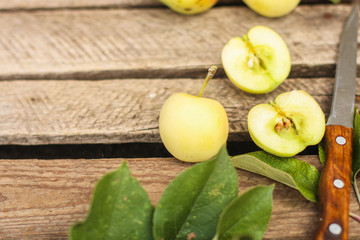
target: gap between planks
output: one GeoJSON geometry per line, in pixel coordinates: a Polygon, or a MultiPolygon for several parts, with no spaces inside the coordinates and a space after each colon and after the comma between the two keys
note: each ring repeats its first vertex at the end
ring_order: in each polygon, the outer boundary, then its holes
{"type": "MultiPolygon", "coordinates": [[[[2,159],[0,163],[0,215],[0,239],[65,239],[69,228],[72,224],[85,218],[89,205],[94,185],[103,174],[115,170],[125,159],[53,160],[10,160],[2,159]]],[[[298,191],[277,182],[274,193],[273,214],[264,239],[310,239],[314,233],[318,222],[318,212],[316,204],[310,202],[304,199],[298,191]]],[[[152,203],[156,205],[167,184],[178,174],[193,164],[181,162],[172,158],[148,158],[146,159],[126,159],[134,176],[139,179],[142,185],[148,193],[152,203]]],[[[239,178],[239,193],[259,184],[266,185],[274,184],[273,180],[242,170],[237,170],[239,178]]],[[[356,239],[360,234],[358,223],[350,219],[350,239],[356,239]]],[[[299,156],[297,157],[319,168],[320,164],[316,156],[299,156]]],[[[351,198],[351,211],[359,215],[359,208],[353,192],[351,198]]]]}

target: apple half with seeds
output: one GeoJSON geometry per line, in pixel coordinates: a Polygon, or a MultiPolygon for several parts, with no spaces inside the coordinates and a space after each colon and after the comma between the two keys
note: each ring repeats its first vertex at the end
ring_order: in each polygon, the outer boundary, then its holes
{"type": "Polygon", "coordinates": [[[252,139],[259,147],[268,152],[281,157],[290,157],[295,155],[302,151],[309,145],[317,145],[322,139],[325,132],[325,116],[319,105],[314,98],[305,92],[300,90],[298,91],[294,90],[289,92],[283,93],[276,97],[275,101],[268,104],[261,104],[257,105],[250,110],[248,116],[248,129],[252,139]]]}
{"type": "Polygon", "coordinates": [[[241,37],[232,38],[223,48],[221,57],[224,69],[229,79],[239,88],[247,92],[259,94],[270,92],[280,85],[289,75],[291,68],[291,63],[290,54],[287,45],[279,34],[267,27],[263,26],[255,26],[249,30],[247,34],[241,37]]]}

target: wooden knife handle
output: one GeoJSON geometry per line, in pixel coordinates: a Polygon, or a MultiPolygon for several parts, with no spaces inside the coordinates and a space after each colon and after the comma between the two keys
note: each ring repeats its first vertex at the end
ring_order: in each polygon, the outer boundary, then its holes
{"type": "Polygon", "coordinates": [[[327,125],[325,133],[325,144],[326,158],[325,165],[322,171],[319,184],[320,225],[315,236],[315,240],[331,240],[335,239],[348,240],[348,234],[349,206],[350,200],[351,178],[352,149],[353,132],[351,128],[337,125],[327,125]]]}

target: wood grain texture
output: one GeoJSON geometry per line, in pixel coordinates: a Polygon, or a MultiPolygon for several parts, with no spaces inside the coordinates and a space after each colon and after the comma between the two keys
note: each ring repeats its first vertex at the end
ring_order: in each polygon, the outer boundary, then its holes
{"type": "Polygon", "coordinates": [[[5,10],[18,10],[41,9],[57,9],[70,8],[68,9],[75,8],[90,8],[109,7],[113,8],[118,7],[118,8],[141,7],[157,7],[161,6],[160,1],[154,0],[103,0],[99,1],[95,0],[13,0],[9,1],[5,0],[0,0],[0,9],[5,10]]]}
{"type": "MultiPolygon", "coordinates": [[[[163,6],[159,0],[103,0],[99,1],[95,0],[10,0],[0,0],[0,10],[21,10],[26,9],[51,9],[74,8],[97,8],[101,7],[112,8],[119,8],[142,7],[159,7],[163,6]]],[[[239,5],[243,2],[236,0],[219,0],[218,5],[230,5],[239,5]]],[[[328,4],[332,3],[328,0],[302,0],[301,4],[310,4],[318,3],[328,4]]],[[[343,3],[351,2],[351,0],[342,0],[343,3]]]]}
{"type": "MultiPolygon", "coordinates": [[[[15,144],[31,145],[42,144],[124,143],[129,142],[160,142],[158,127],[158,116],[163,103],[172,94],[178,92],[186,92],[195,96],[203,84],[203,79],[129,79],[125,80],[83,81],[43,81],[0,81],[0,145],[15,144]]],[[[238,90],[228,79],[214,78],[208,85],[203,96],[218,100],[224,107],[228,115],[230,132],[229,141],[249,141],[250,137],[247,131],[247,113],[255,104],[268,103],[281,93],[293,90],[303,90],[313,96],[327,115],[330,110],[334,80],[329,78],[297,79],[288,79],[273,92],[262,95],[249,94],[238,90]]],[[[356,104],[360,104],[360,98],[356,97],[356,104]]],[[[360,89],[357,89],[356,93],[360,94],[360,89]]]]}
{"type": "MultiPolygon", "coordinates": [[[[272,19],[261,17],[245,7],[218,7],[206,13],[190,17],[174,13],[168,9],[109,9],[17,12],[3,12],[0,17],[0,79],[98,79],[121,78],[201,77],[208,66],[215,64],[221,68],[218,74],[225,76],[222,70],[220,57],[222,48],[230,38],[244,35],[253,25],[265,25],[275,30],[285,39],[290,51],[293,66],[290,77],[329,77],[334,75],[335,64],[340,33],[344,22],[351,9],[349,5],[329,5],[304,5],[299,7],[291,14],[279,19],[272,19]]],[[[360,70],[360,57],[358,57],[358,67],[360,70]]]]}
{"type": "Polygon", "coordinates": [[[353,132],[352,128],[336,125],[326,125],[325,137],[326,159],[324,168],[322,171],[319,186],[320,223],[315,238],[317,240],[331,239],[336,240],[336,239],[347,240],[348,236],[349,205],[350,199],[351,179],[352,151],[353,132]],[[341,231],[335,235],[329,230],[329,226],[334,223],[339,225],[341,227],[341,231]],[[334,185],[334,180],[341,180],[345,186],[339,188],[334,185]],[[338,144],[336,140],[339,136],[343,137],[345,140],[344,144],[338,144]]]}
{"type": "MultiPolygon", "coordinates": [[[[115,170],[124,159],[68,160],[0,160],[0,220],[0,239],[66,239],[69,226],[78,221],[83,220],[89,207],[91,196],[95,182],[105,173],[115,170]]],[[[273,213],[264,239],[310,239],[315,232],[319,215],[317,205],[306,200],[298,191],[281,184],[277,182],[274,193],[274,203],[273,213]]],[[[142,185],[149,194],[152,203],[156,205],[167,184],[179,173],[191,165],[172,159],[162,158],[164,159],[131,159],[127,160],[133,175],[139,179],[142,185]]],[[[251,187],[259,184],[268,185],[273,184],[273,180],[242,170],[238,170],[240,194],[251,187]]],[[[353,239],[360,235],[359,223],[350,220],[349,237],[353,239]]],[[[313,156],[301,156],[300,158],[318,167],[320,162],[313,156]]],[[[352,212],[360,214],[356,200],[352,192],[350,208],[352,212]]]]}

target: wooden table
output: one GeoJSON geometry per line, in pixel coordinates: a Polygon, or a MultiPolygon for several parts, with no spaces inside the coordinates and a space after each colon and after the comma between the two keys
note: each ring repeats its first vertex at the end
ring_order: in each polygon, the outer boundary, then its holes
{"type": "MultiPolygon", "coordinates": [[[[345,20],[351,8],[348,0],[336,6],[325,0],[305,0],[295,11],[283,18],[270,19],[259,16],[243,5],[240,0],[220,1],[211,11],[195,16],[187,16],[176,14],[155,0],[106,0],[100,1],[48,0],[0,0],[0,227],[0,239],[66,239],[69,227],[86,216],[94,184],[103,174],[116,169],[122,161],[127,160],[134,176],[138,177],[155,206],[167,184],[180,172],[191,165],[170,157],[161,144],[158,128],[158,115],[164,100],[173,93],[182,91],[194,94],[198,91],[209,66],[215,64],[220,69],[206,89],[205,96],[216,99],[223,104],[228,114],[230,126],[229,149],[232,155],[256,149],[247,132],[246,119],[249,109],[256,104],[269,102],[281,93],[295,89],[305,90],[317,100],[325,113],[329,113],[334,81],[334,72],[340,34],[345,20]],[[265,25],[274,29],[282,35],[291,52],[292,70],[289,78],[273,92],[262,95],[252,95],[236,89],[226,77],[221,65],[220,55],[222,47],[230,38],[243,35],[253,25],[265,25]]],[[[306,201],[298,191],[276,182],[273,213],[264,239],[310,239],[316,228],[319,216],[316,204],[306,201]]],[[[273,184],[273,180],[238,169],[240,193],[257,184],[273,184]]],[[[297,157],[321,168],[314,147],[297,157]]],[[[360,239],[360,224],[350,219],[350,239],[360,239]]],[[[352,192],[351,199],[351,211],[360,215],[360,209],[352,192]]],[[[356,106],[360,104],[360,95],[356,96],[356,106]]],[[[358,57],[358,71],[360,68],[360,57],[358,57]]],[[[360,93],[358,86],[355,92],[360,93]]]]}

